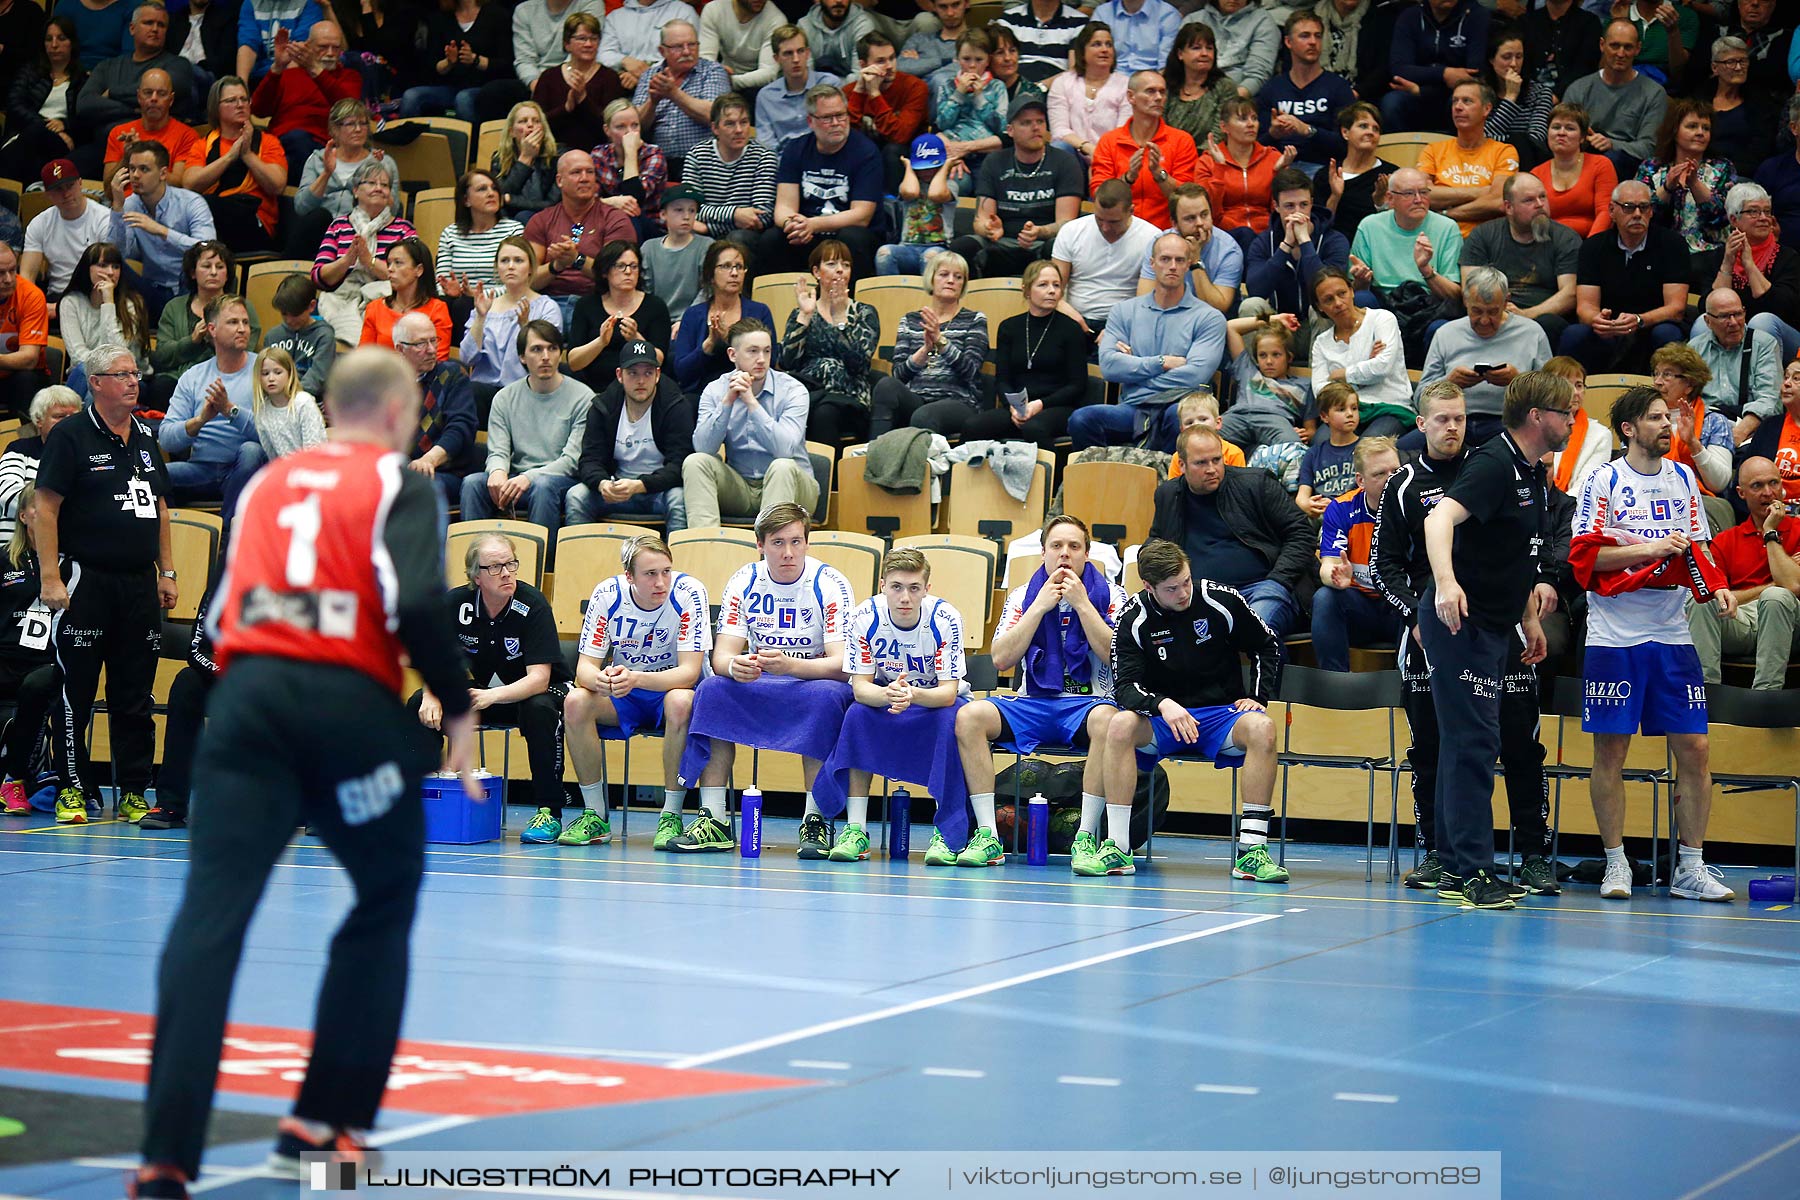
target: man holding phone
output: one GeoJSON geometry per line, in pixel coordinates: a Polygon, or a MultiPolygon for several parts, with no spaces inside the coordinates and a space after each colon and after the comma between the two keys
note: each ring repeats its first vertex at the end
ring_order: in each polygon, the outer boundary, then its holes
{"type": "MultiPolygon", "coordinates": [[[[1506,275],[1495,267],[1470,267],[1462,273],[1462,288],[1466,316],[1441,325],[1432,336],[1416,395],[1444,378],[1463,389],[1468,413],[1467,444],[1472,447],[1483,444],[1500,431],[1505,388],[1518,374],[1539,369],[1553,356],[1546,334],[1538,323],[1508,309],[1509,287],[1506,275]]],[[[1417,451],[1424,447],[1424,435],[1416,430],[1401,438],[1401,449],[1417,451]]]]}

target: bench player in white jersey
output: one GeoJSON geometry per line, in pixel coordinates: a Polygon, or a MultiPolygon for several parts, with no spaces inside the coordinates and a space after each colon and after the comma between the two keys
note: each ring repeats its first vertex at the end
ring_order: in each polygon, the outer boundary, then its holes
{"type": "Polygon", "coordinates": [[[1616,401],[1612,419],[1626,446],[1626,456],[1592,470],[1583,483],[1573,527],[1572,558],[1588,577],[1589,600],[1582,728],[1594,735],[1594,760],[1590,789],[1607,863],[1600,893],[1607,898],[1629,898],[1632,871],[1623,849],[1625,806],[1622,769],[1633,733],[1666,736],[1678,768],[1680,845],[1671,893],[1690,900],[1729,901],[1734,895],[1704,866],[1702,851],[1711,798],[1705,683],[1685,612],[1691,589],[1730,616],[1737,605],[1728,589],[1711,598],[1701,577],[1713,564],[1697,562],[1711,536],[1693,470],[1664,457],[1672,444],[1671,418],[1666,402],[1650,388],[1634,388],[1616,401]]]}
{"type": "Polygon", "coordinates": [[[956,859],[958,866],[981,867],[1004,863],[1004,849],[996,833],[992,745],[999,742],[1022,755],[1042,745],[1086,745],[1081,822],[1076,842],[1096,837],[1100,813],[1107,812],[1109,834],[1129,855],[1129,805],[1107,806],[1105,798],[1106,730],[1114,713],[1111,659],[1114,628],[1128,597],[1088,561],[1089,531],[1084,521],[1063,513],[1049,519],[1042,532],[1043,562],[1027,583],[1009,592],[990,650],[997,670],[1021,669],[1022,681],[1018,695],[977,700],[962,707],[957,718],[957,740],[977,829],[956,859]]]}
{"type": "Polygon", "coordinates": [[[930,564],[921,550],[902,548],[890,551],[883,560],[880,593],[858,606],[848,624],[847,665],[855,701],[846,713],[839,740],[813,788],[822,810],[832,815],[847,806],[847,822],[830,851],[833,861],[859,861],[870,856],[866,821],[872,773],[925,786],[937,800],[936,830],[926,857],[931,866],[955,863],[943,832],[948,824],[953,841],[964,841],[967,831],[967,787],[955,754],[955,716],[967,690],[962,616],[946,601],[929,594],[930,564]]]}
{"type": "MultiPolygon", "coordinates": [[[[830,853],[833,837],[811,791],[821,763],[835,745],[852,692],[845,680],[845,626],[855,603],[849,583],[839,571],[807,556],[810,517],[797,503],[778,503],[760,512],[754,528],[761,558],[737,571],[726,585],[712,657],[713,675],[698,688],[680,778],[699,781],[702,807],[715,818],[722,814],[737,743],[801,755],[807,794],[798,850],[802,859],[825,859],[830,853]]],[[[681,852],[729,849],[730,831],[715,821],[698,821],[670,845],[681,852]]]]}
{"type": "Polygon", "coordinates": [[[678,767],[697,687],[712,643],[708,599],[702,582],[674,569],[670,549],[660,537],[645,535],[627,540],[619,553],[625,573],[602,580],[594,589],[584,616],[574,687],[564,701],[564,727],[567,747],[585,809],[556,840],[561,845],[605,844],[610,838],[599,724],[618,729],[627,737],[641,730],[662,729],[665,778],[664,805],[653,844],[655,850],[667,850],[682,831],[681,813],[687,790],[678,783],[678,767]]]}

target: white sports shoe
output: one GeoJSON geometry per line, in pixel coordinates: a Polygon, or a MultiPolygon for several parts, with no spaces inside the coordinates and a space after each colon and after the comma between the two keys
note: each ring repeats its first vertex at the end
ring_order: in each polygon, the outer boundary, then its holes
{"type": "Polygon", "coordinates": [[[1632,871],[1629,859],[1620,861],[1608,861],[1600,889],[1600,897],[1608,899],[1630,899],[1632,892],[1632,871]]]}
{"type": "Polygon", "coordinates": [[[1678,869],[1671,886],[1671,894],[1681,898],[1714,902],[1730,902],[1736,894],[1722,883],[1722,874],[1717,867],[1702,863],[1691,869],[1678,869]]]}

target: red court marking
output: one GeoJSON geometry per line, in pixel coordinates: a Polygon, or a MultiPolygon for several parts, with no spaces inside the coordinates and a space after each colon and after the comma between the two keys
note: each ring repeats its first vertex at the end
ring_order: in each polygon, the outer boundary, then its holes
{"type": "MultiPolygon", "coordinates": [[[[724,1072],[673,1070],[658,1066],[524,1052],[480,1049],[402,1040],[395,1055],[384,1106],[405,1111],[451,1115],[488,1116],[807,1086],[810,1081],[724,1072]]],[[[0,1000],[0,1068],[143,1084],[147,1079],[155,1022],[144,1014],[0,1000]]],[[[308,1062],[311,1033],[283,1028],[233,1024],[228,1027],[218,1084],[219,1091],[286,1098],[295,1092],[308,1062]]]]}

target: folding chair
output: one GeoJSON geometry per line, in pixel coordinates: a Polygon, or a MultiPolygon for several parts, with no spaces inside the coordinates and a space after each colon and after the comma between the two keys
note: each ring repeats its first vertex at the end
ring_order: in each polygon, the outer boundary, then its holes
{"type": "MultiPolygon", "coordinates": [[[[1546,763],[1545,769],[1547,781],[1554,781],[1552,821],[1552,861],[1557,861],[1560,838],[1560,811],[1563,783],[1567,780],[1592,781],[1591,740],[1589,760],[1584,764],[1569,762],[1570,741],[1568,737],[1570,722],[1574,722],[1578,734],[1584,706],[1584,680],[1577,678],[1557,676],[1552,685],[1550,703],[1543,708],[1544,714],[1558,716],[1558,736],[1554,763],[1546,763]]],[[[1659,856],[1660,788],[1670,780],[1670,761],[1665,741],[1663,766],[1626,764],[1622,772],[1623,783],[1646,783],[1651,787],[1652,807],[1651,836],[1651,862],[1653,882],[1659,856]]]]}
{"type": "MultiPolygon", "coordinates": [[[[1395,754],[1395,710],[1401,704],[1401,680],[1398,671],[1356,673],[1327,671],[1290,665],[1283,671],[1280,697],[1285,705],[1282,746],[1277,759],[1282,771],[1280,857],[1284,863],[1290,775],[1293,767],[1358,770],[1365,772],[1368,787],[1365,880],[1372,883],[1374,832],[1374,775],[1391,769],[1395,754]],[[1293,727],[1296,707],[1343,713],[1386,709],[1387,749],[1386,755],[1325,753],[1293,749],[1293,727]]],[[[1235,791],[1233,825],[1236,834],[1235,791]]]]}

